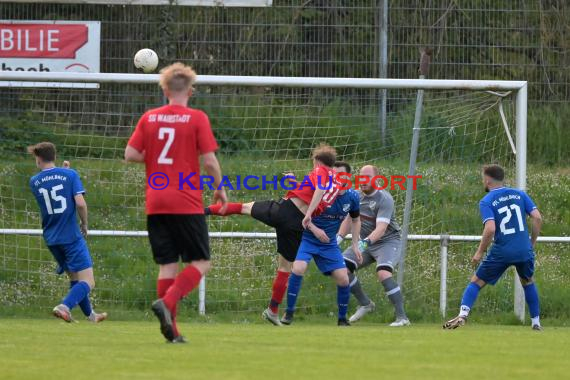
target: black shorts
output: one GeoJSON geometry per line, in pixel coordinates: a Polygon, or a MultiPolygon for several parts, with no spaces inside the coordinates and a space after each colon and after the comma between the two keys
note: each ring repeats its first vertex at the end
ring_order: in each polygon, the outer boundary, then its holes
{"type": "Polygon", "coordinates": [[[251,211],[251,216],[269,226],[275,228],[277,237],[277,250],[288,262],[294,262],[298,249],[300,245],[303,231],[302,222],[304,215],[295,205],[291,200],[279,199],[281,200],[258,201],[254,202],[251,211]]]}
{"type": "Polygon", "coordinates": [[[194,214],[156,214],[147,216],[147,227],[154,260],[156,264],[162,265],[176,263],[181,259],[184,263],[199,260],[210,260],[210,255],[208,229],[204,215],[194,214]]]}

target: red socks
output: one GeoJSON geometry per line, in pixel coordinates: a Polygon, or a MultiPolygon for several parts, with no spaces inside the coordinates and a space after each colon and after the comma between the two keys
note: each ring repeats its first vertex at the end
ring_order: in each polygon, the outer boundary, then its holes
{"type": "Polygon", "coordinates": [[[171,312],[175,312],[177,302],[185,296],[197,286],[198,286],[202,276],[201,272],[193,265],[189,265],[178,274],[173,284],[162,298],[165,304],[171,312]]]}
{"type": "MultiPolygon", "coordinates": [[[[158,279],[157,282],[157,292],[158,298],[163,298],[167,292],[170,287],[174,284],[175,280],[175,279],[171,278],[168,278],[164,279],[158,279]]],[[[172,311],[173,323],[174,332],[176,336],[180,335],[178,331],[175,319],[176,317],[177,309],[175,304],[174,310],[172,311]]]]}
{"type": "Polygon", "coordinates": [[[242,207],[243,203],[228,203],[226,209],[225,213],[223,214],[220,213],[220,209],[222,208],[222,204],[221,203],[218,203],[208,206],[209,211],[211,215],[227,216],[228,215],[241,214],[242,207]]]}
{"type": "Polygon", "coordinates": [[[277,273],[273,283],[272,291],[272,295],[269,307],[273,313],[278,313],[278,308],[282,301],[287,288],[288,281],[290,274],[289,272],[277,271],[277,273]]]}
{"type": "Polygon", "coordinates": [[[174,282],[176,280],[173,278],[168,278],[164,279],[158,279],[157,282],[157,292],[158,298],[163,298],[167,291],[174,282]]]}

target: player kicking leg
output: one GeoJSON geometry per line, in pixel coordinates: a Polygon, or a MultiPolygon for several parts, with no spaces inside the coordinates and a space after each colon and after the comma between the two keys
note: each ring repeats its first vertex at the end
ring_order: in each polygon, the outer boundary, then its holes
{"type": "Polygon", "coordinates": [[[277,201],[272,200],[243,203],[228,203],[224,212],[219,204],[210,205],[205,210],[205,215],[214,215],[225,216],[237,214],[248,215],[275,229],[277,237],[278,267],[273,281],[271,298],[268,307],[262,312],[262,317],[269,322],[277,326],[281,325],[278,314],[279,306],[282,302],[286,291],[292,265],[300,245],[303,231],[302,223],[306,213],[312,213],[310,204],[315,202],[317,212],[322,212],[326,206],[334,203],[338,190],[336,186],[325,186],[326,190],[320,189],[317,183],[325,184],[334,173],[331,169],[335,164],[336,152],[333,148],[327,145],[322,144],[312,151],[314,169],[308,176],[310,184],[302,181],[300,186],[288,192],[285,197],[277,201]]]}
{"type": "MultiPolygon", "coordinates": [[[[282,324],[291,324],[293,317],[299,292],[304,274],[310,261],[314,258],[318,268],[324,275],[331,275],[337,284],[338,326],[349,326],[346,316],[350,292],[349,281],[344,259],[336,240],[336,235],[342,222],[350,213],[353,236],[359,236],[361,223],[360,219],[358,194],[351,190],[340,192],[334,203],[324,211],[321,215],[314,218],[303,233],[302,241],[293,266],[293,271],[288,283],[287,311],[281,320],[282,324]]],[[[353,246],[356,262],[361,263],[362,259],[357,241],[353,240],[353,246]]],[[[349,168],[345,168],[344,172],[348,172],[349,168]]]]}

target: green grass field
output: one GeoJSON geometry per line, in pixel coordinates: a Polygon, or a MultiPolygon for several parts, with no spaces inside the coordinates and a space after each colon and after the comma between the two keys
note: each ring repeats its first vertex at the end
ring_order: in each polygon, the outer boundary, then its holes
{"type": "Polygon", "coordinates": [[[542,333],[533,332],[528,326],[495,326],[472,324],[456,331],[443,331],[439,325],[417,325],[403,329],[393,329],[380,324],[364,323],[347,328],[338,328],[330,321],[301,321],[290,327],[278,328],[260,323],[183,323],[179,326],[191,342],[185,345],[165,344],[154,322],[116,322],[111,320],[99,325],[87,323],[67,324],[55,320],[37,319],[1,319],[0,324],[0,366],[2,379],[183,379],[376,379],[384,377],[394,379],[503,379],[526,378],[554,379],[569,378],[570,366],[567,356],[570,328],[547,327],[542,333]]]}

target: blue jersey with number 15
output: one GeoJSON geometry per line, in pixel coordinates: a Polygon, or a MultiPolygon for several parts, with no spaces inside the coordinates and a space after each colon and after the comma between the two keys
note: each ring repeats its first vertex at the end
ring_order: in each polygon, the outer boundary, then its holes
{"type": "Polygon", "coordinates": [[[30,187],[37,201],[41,211],[43,234],[45,241],[48,246],[72,243],[82,237],[76,218],[76,214],[75,195],[84,193],[85,191],[81,182],[78,174],[75,170],[55,167],[56,168],[45,169],[30,179],[30,187]]]}
{"type": "Polygon", "coordinates": [[[510,262],[519,262],[527,260],[533,256],[528,227],[526,221],[526,215],[530,213],[537,208],[532,200],[524,191],[506,187],[502,187],[490,191],[480,202],[480,212],[484,224],[489,220],[494,220],[496,228],[494,239],[494,243],[489,252],[490,256],[499,261],[510,262]]]}

